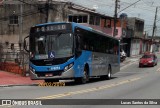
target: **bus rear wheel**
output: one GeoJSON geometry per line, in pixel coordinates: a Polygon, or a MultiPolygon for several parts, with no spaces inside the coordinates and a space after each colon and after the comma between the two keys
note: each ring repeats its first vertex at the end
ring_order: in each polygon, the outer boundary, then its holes
{"type": "Polygon", "coordinates": [[[108,69],[107,79],[110,80],[112,76],[111,77],[112,73],[111,70],[111,66],[109,66],[108,69]]]}

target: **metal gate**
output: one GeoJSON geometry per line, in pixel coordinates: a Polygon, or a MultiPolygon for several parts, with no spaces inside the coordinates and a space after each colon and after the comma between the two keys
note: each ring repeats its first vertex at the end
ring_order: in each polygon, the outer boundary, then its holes
{"type": "Polygon", "coordinates": [[[11,72],[19,74],[23,76],[27,76],[26,75],[28,71],[28,53],[26,52],[19,46],[22,46],[16,43],[10,43],[12,44],[6,43],[0,43],[0,70],[11,72]]]}

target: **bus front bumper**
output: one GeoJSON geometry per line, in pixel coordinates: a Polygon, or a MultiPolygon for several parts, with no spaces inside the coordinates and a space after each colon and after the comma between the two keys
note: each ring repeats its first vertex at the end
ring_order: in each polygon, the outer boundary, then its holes
{"type": "MultiPolygon", "coordinates": [[[[66,71],[64,71],[60,74],[62,75],[58,75],[54,76],[54,72],[53,71],[53,76],[40,76],[31,70],[30,71],[30,78],[33,80],[38,80],[51,79],[70,79],[74,77],[74,71],[72,66],[71,68],[66,71]]],[[[45,72],[42,73],[45,74],[45,72]]],[[[41,73],[43,72],[38,72],[41,73]]],[[[46,73],[47,73],[47,72],[46,71],[46,73]]]]}

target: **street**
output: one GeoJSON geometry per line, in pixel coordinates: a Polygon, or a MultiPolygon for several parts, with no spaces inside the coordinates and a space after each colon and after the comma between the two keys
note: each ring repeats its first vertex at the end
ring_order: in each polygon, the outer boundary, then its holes
{"type": "MultiPolygon", "coordinates": [[[[138,62],[136,61],[126,66],[122,67],[120,72],[119,72],[112,76],[113,78],[110,80],[100,80],[99,78],[91,79],[91,81],[86,84],[76,84],[72,81],[66,82],[65,86],[58,87],[48,86],[49,87],[41,86],[21,86],[5,87],[1,87],[0,90],[0,98],[3,99],[82,99],[83,102],[83,99],[159,99],[160,97],[159,93],[160,89],[160,66],[159,62],[158,65],[154,67],[147,67],[139,68],[138,66],[138,62]]],[[[93,107],[97,108],[99,106],[95,105],[91,105],[90,107],[94,108],[93,107]]],[[[70,108],[73,107],[73,108],[76,106],[72,105],[74,106],[69,106],[70,108]]],[[[83,107],[87,108],[89,107],[84,105],[83,107]]],[[[158,107],[158,105],[154,105],[154,107],[158,107]]],[[[125,107],[122,105],[118,107],[125,107]]],[[[141,106],[139,107],[144,107],[146,108],[146,106],[141,106]]],[[[160,58],[159,54],[157,58],[160,58]]],[[[135,105],[134,105],[130,107],[135,107],[135,105]]],[[[77,106],[81,108],[83,106],[77,106]]],[[[66,106],[64,105],[64,107],[68,107],[66,106]]],[[[119,106],[115,106],[113,107],[117,107],[119,106]]]]}

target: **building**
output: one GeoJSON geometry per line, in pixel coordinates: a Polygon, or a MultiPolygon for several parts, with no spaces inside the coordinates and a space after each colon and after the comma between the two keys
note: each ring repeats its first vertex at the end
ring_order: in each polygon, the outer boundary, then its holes
{"type": "Polygon", "coordinates": [[[133,17],[129,17],[131,18],[127,18],[126,36],[124,37],[123,38],[122,42],[127,44],[124,47],[127,54],[127,56],[135,56],[141,54],[143,52],[144,52],[143,46],[144,36],[143,31],[144,33],[144,20],[139,18],[133,17]]]}
{"type": "Polygon", "coordinates": [[[152,36],[147,36],[148,42],[148,50],[149,52],[152,44],[153,46],[153,50],[151,51],[155,52],[158,51],[159,53],[160,49],[160,45],[159,47],[160,43],[160,36],[154,36],[152,41],[152,36]]]}

